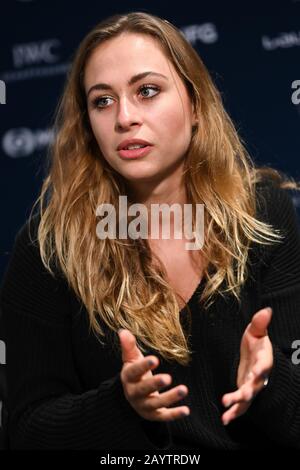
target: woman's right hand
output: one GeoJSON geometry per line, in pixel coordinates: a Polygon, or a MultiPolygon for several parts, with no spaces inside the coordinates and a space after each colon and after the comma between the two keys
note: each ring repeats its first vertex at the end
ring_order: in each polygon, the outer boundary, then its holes
{"type": "Polygon", "coordinates": [[[168,374],[161,374],[153,375],[151,370],[156,368],[159,364],[159,359],[155,356],[144,356],[137,346],[135,337],[128,329],[122,329],[118,332],[122,350],[122,355],[123,365],[120,376],[123,386],[125,396],[129,403],[140,416],[151,421],[170,421],[188,416],[190,411],[187,406],[180,406],[173,408],[167,408],[171,405],[182,399],[187,395],[189,389],[184,385],[180,385],[162,393],[158,391],[171,383],[172,377],[168,374]],[[178,394],[182,389],[183,395],[178,394]],[[152,364],[148,363],[152,360],[152,364]]]}

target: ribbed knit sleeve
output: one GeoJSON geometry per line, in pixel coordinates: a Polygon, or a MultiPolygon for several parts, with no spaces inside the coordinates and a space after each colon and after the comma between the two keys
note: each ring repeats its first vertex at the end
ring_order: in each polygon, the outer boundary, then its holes
{"type": "Polygon", "coordinates": [[[7,353],[7,363],[9,430],[10,446],[14,449],[162,449],[167,448],[170,442],[170,434],[167,424],[145,420],[138,415],[125,398],[119,373],[99,384],[97,389],[83,390],[74,365],[72,353],[70,307],[68,286],[62,279],[52,277],[42,264],[37,246],[33,245],[29,239],[27,222],[17,235],[10,260],[1,289],[1,304],[7,353]]]}
{"type": "Polygon", "coordinates": [[[260,308],[270,306],[273,310],[273,315],[268,331],[273,346],[274,362],[268,385],[256,397],[247,412],[247,416],[266,434],[275,441],[283,445],[300,448],[300,365],[296,359],[294,340],[298,340],[298,350],[300,337],[300,237],[298,219],[291,196],[287,190],[277,188],[270,184],[262,194],[261,205],[267,221],[284,234],[284,239],[282,243],[274,245],[263,251],[260,279],[261,303],[260,308]]]}

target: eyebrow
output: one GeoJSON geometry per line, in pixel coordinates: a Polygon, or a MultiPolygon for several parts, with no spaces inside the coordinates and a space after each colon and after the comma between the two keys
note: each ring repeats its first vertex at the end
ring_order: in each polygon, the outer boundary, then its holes
{"type": "MultiPolygon", "coordinates": [[[[160,73],[151,71],[147,71],[138,74],[131,77],[127,83],[128,87],[132,85],[143,78],[149,75],[159,76],[164,78],[167,80],[169,79],[164,75],[160,73]]],[[[112,88],[109,84],[103,83],[99,83],[94,85],[88,90],[87,97],[88,97],[92,90],[111,90],[112,88]]]]}

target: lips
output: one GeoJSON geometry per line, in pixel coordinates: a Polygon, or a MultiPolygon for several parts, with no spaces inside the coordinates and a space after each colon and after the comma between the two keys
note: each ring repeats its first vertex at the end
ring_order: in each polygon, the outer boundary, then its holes
{"type": "Polygon", "coordinates": [[[153,146],[149,145],[147,146],[142,148],[132,149],[120,149],[118,152],[121,158],[128,159],[133,159],[140,158],[145,156],[152,150],[153,146]]]}
{"type": "Polygon", "coordinates": [[[122,141],[117,148],[118,151],[124,149],[129,146],[132,145],[138,145],[151,146],[152,144],[142,139],[125,139],[127,140],[122,141]]]}

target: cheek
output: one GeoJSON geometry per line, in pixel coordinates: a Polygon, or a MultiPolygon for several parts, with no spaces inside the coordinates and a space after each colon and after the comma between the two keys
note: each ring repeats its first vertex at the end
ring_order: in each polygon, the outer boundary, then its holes
{"type": "Polygon", "coordinates": [[[188,128],[188,112],[184,104],[179,100],[177,94],[176,96],[172,96],[164,108],[160,107],[159,115],[157,117],[158,128],[163,136],[168,138],[171,143],[175,137],[177,141],[181,137],[185,138],[186,132],[188,128]]]}
{"type": "Polygon", "coordinates": [[[98,126],[97,123],[96,119],[90,115],[89,116],[90,126],[94,135],[94,136],[98,142],[98,138],[99,131],[98,133],[99,125],[98,126]]]}
{"type": "Polygon", "coordinates": [[[161,115],[157,122],[159,123],[158,128],[158,132],[160,137],[160,142],[163,143],[169,148],[173,150],[175,153],[185,151],[187,145],[190,139],[190,135],[189,131],[188,120],[186,116],[184,116],[182,108],[180,103],[180,108],[174,109],[170,113],[163,116],[161,115]]]}
{"type": "Polygon", "coordinates": [[[102,123],[98,122],[100,121],[94,117],[90,117],[90,123],[92,131],[97,142],[99,146],[102,151],[109,145],[106,136],[110,135],[110,133],[105,128],[102,123]]]}

